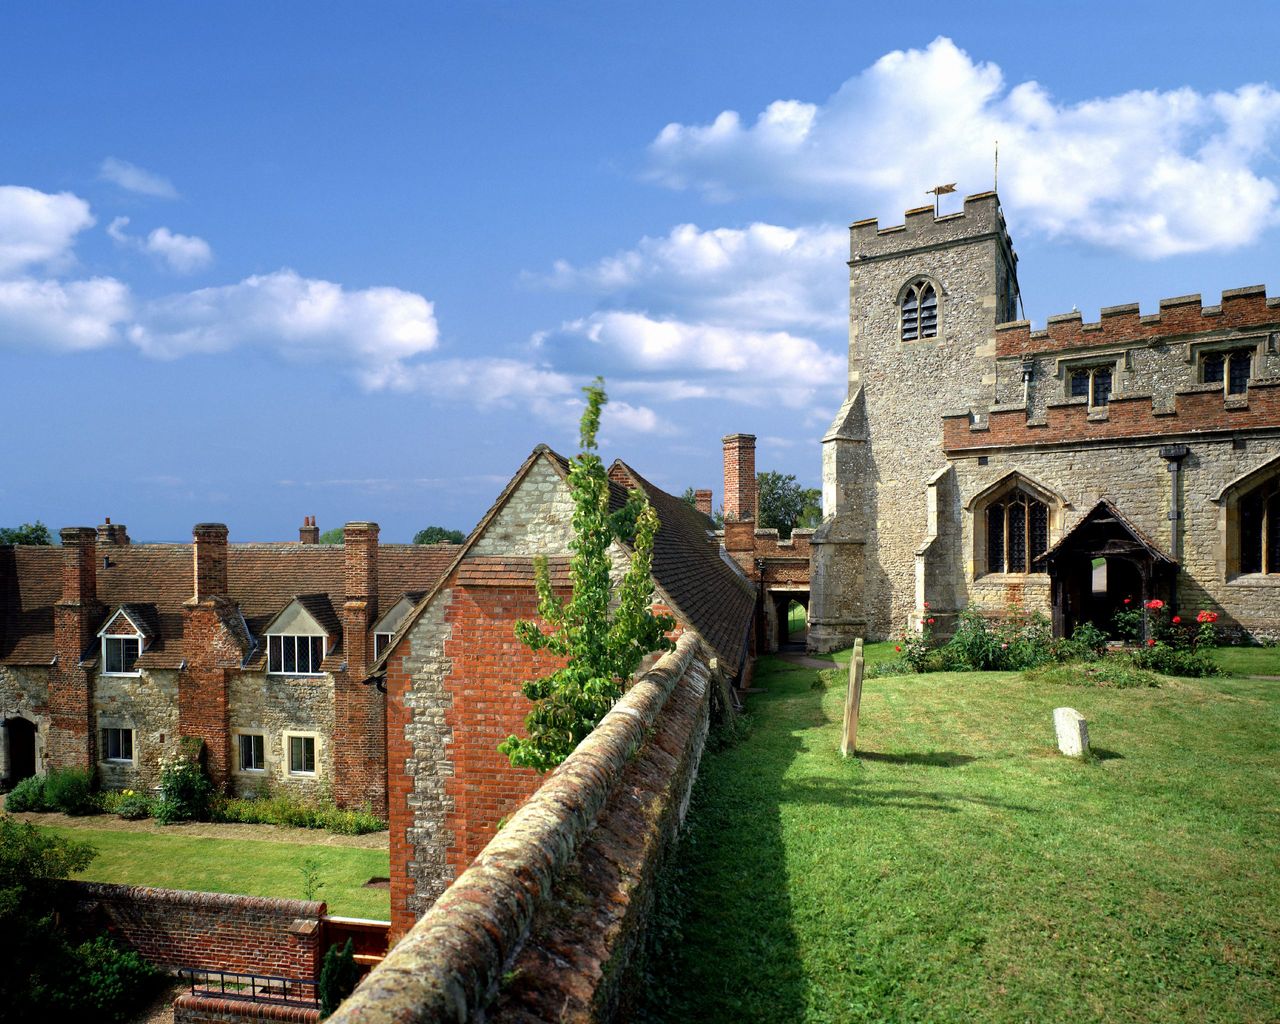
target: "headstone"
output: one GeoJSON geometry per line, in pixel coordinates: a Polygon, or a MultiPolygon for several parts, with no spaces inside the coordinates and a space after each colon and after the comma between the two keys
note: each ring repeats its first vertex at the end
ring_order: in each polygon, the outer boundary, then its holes
{"type": "Polygon", "coordinates": [[[1067,707],[1061,707],[1054,710],[1054,721],[1059,749],[1065,755],[1075,757],[1083,756],[1089,749],[1089,739],[1086,719],[1077,710],[1067,707]]]}
{"type": "Polygon", "coordinates": [[[846,697],[841,747],[842,756],[847,757],[856,752],[856,743],[864,669],[863,640],[859,637],[855,642],[850,662],[848,687],[846,697]]]}

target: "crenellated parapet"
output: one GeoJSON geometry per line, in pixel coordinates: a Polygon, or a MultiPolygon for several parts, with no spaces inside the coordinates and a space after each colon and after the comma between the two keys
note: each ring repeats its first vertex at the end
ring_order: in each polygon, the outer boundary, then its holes
{"type": "Polygon", "coordinates": [[[898,255],[914,249],[951,245],[959,241],[974,241],[987,237],[1007,239],[1005,220],[995,191],[966,196],[962,212],[936,216],[934,205],[922,206],[906,211],[903,224],[881,228],[877,218],[863,219],[850,225],[850,263],[898,255]]]}
{"type": "Polygon", "coordinates": [[[1216,331],[1280,327],[1280,297],[1267,297],[1264,284],[1224,291],[1219,305],[1204,306],[1199,293],[1160,300],[1158,313],[1142,316],[1137,303],[1102,308],[1098,322],[1085,323],[1081,314],[1076,312],[1049,317],[1045,329],[1034,331],[1026,319],[996,326],[997,355],[1001,357],[1031,355],[1062,350],[1109,346],[1173,339],[1216,331]]]}

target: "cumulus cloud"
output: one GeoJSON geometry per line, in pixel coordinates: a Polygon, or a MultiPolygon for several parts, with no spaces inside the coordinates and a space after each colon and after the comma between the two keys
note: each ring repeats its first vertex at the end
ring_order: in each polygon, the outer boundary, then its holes
{"type": "Polygon", "coordinates": [[[178,273],[192,273],[206,267],[212,262],[213,255],[210,245],[202,238],[173,232],[164,226],[154,229],[145,236],[130,235],[124,230],[131,220],[127,217],[121,216],[113,219],[106,232],[118,243],[150,254],[170,269],[178,273]]]}
{"type": "Polygon", "coordinates": [[[109,156],[100,164],[99,177],[115,184],[128,191],[155,198],[172,199],[178,198],[178,193],[172,182],[163,177],[124,160],[109,156]]]}
{"type": "Polygon", "coordinates": [[[744,325],[756,330],[795,327],[836,328],[846,321],[842,299],[847,230],[827,225],[791,228],[756,222],[745,229],[725,228],[703,230],[692,224],[680,224],[664,237],[644,237],[637,246],[581,268],[557,260],[551,273],[537,279],[546,286],[608,294],[612,303],[625,306],[678,310],[685,318],[744,325]]]}
{"type": "Polygon", "coordinates": [[[714,395],[757,404],[780,403],[794,408],[818,399],[825,403],[844,386],[844,361],[809,338],[784,331],[758,331],[671,319],[660,319],[641,312],[617,310],[598,312],[563,325],[558,331],[546,333],[540,341],[585,366],[602,366],[607,376],[622,379],[621,393],[642,393],[673,399],[714,395]]]}
{"type": "Polygon", "coordinates": [[[104,347],[119,341],[121,328],[131,314],[132,304],[127,286],[111,277],[67,282],[22,277],[11,280],[0,280],[0,344],[37,348],[57,352],[75,352],[104,347]]]}
{"type": "Polygon", "coordinates": [[[353,360],[358,368],[384,366],[434,349],[439,339],[433,304],[418,294],[384,286],[350,291],[337,283],[303,277],[288,268],[270,274],[255,275],[234,284],[181,293],[147,303],[128,330],[127,338],[147,355],[171,358],[193,353],[223,352],[238,347],[262,347],[291,359],[336,358],[353,360]]]}
{"type": "Polygon", "coordinates": [[[1190,88],[1136,91],[1074,103],[1057,102],[1045,87],[1033,80],[1009,87],[997,65],[975,61],[947,38],[939,38],[922,50],[893,51],[844,84],[822,104],[783,99],[770,104],[749,124],[735,111],[724,111],[708,124],[668,124],[650,145],[651,177],[673,188],[696,188],[715,200],[759,192],[847,206],[851,195],[868,206],[841,214],[896,212],[928,202],[923,190],[941,182],[958,181],[967,192],[985,189],[992,179],[993,142],[1000,140],[1000,195],[1018,223],[1052,236],[1072,237],[1148,257],[1230,248],[1251,242],[1280,220],[1280,189],[1275,181],[1273,146],[1280,133],[1280,92],[1265,84],[1245,85],[1231,92],[1202,93],[1190,88]]]}
{"type": "Polygon", "coordinates": [[[55,268],[70,261],[76,235],[96,223],[87,202],[69,192],[53,194],[22,186],[0,186],[0,275],[8,275],[35,265],[49,265],[55,268]]]}

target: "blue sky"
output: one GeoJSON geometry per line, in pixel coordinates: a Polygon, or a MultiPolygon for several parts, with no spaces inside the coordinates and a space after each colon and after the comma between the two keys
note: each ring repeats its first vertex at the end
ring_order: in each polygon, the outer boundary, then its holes
{"type": "Polygon", "coordinates": [[[871,215],[890,225],[934,183],[957,180],[962,194],[989,188],[991,141],[1001,139],[1000,184],[1030,318],[1139,300],[1151,312],[1160,297],[1261,283],[1280,291],[1280,34],[1271,4],[1055,4],[879,4],[499,3],[496,4],[29,4],[7,10],[0,38],[0,68],[9,101],[0,106],[0,409],[7,439],[0,483],[0,526],[40,518],[53,527],[125,521],[135,540],[184,540],[196,521],[227,521],[234,540],[289,539],[309,513],[326,529],[348,519],[377,519],[391,541],[432,523],[469,530],[534,443],[574,448],[578,387],[603,372],[611,397],[602,442],[669,490],[720,485],[719,437],[740,430],[760,435],[759,465],[818,482],[821,434],[843,396],[847,223],[871,215]]]}

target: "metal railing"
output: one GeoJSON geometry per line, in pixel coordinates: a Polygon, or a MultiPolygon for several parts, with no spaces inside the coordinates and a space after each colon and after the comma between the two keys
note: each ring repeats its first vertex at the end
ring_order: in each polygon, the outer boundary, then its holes
{"type": "Polygon", "coordinates": [[[304,1007],[317,1007],[319,1003],[316,981],[312,980],[193,968],[179,968],[178,974],[188,985],[193,994],[206,995],[252,1002],[304,1007]]]}

